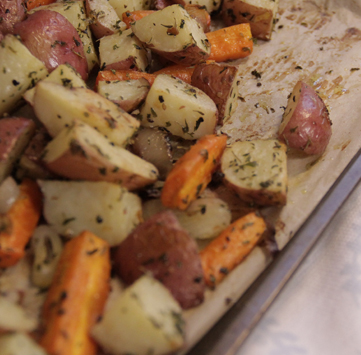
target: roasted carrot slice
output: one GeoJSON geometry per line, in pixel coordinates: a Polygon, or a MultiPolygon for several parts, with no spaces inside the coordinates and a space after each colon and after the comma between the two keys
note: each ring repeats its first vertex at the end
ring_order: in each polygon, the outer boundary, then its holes
{"type": "Polygon", "coordinates": [[[208,59],[210,60],[214,60],[217,62],[221,62],[229,60],[233,60],[246,57],[252,53],[253,49],[253,44],[251,31],[249,23],[245,23],[223,28],[206,34],[209,41],[211,45],[211,53],[208,59]]]}
{"type": "Polygon", "coordinates": [[[89,331],[102,314],[109,290],[110,266],[109,246],[107,242],[101,239],[90,232],[85,231],[66,244],[60,258],[53,281],[44,304],[43,313],[44,333],[40,342],[49,355],[94,355],[97,351],[97,345],[89,335],[89,331]]]}
{"type": "Polygon", "coordinates": [[[207,135],[198,140],[196,144],[186,153],[179,159],[169,174],[162,189],[161,199],[164,206],[172,208],[177,208],[183,210],[187,208],[191,202],[197,198],[204,190],[212,178],[212,174],[217,167],[227,143],[227,137],[224,135],[219,136],[213,135],[207,135]]]}
{"type": "Polygon", "coordinates": [[[161,74],[166,74],[174,76],[188,83],[189,84],[191,84],[191,79],[194,69],[194,67],[188,67],[180,65],[172,65],[167,67],[166,67],[159,70],[153,73],[154,74],[156,75],[161,74]]]}
{"type": "Polygon", "coordinates": [[[127,28],[130,28],[130,23],[134,22],[143,18],[156,11],[152,10],[135,10],[137,11],[128,12],[130,11],[125,12],[122,14],[122,18],[123,22],[127,25],[127,28]]]}
{"type": "Polygon", "coordinates": [[[25,179],[20,185],[20,193],[17,199],[6,214],[0,214],[0,267],[8,267],[17,263],[25,254],[25,247],[32,235],[41,215],[42,205],[42,195],[38,186],[35,182],[29,179],[25,179]]]}
{"type": "Polygon", "coordinates": [[[156,75],[147,73],[146,72],[142,72],[130,70],[105,70],[103,71],[99,71],[99,72],[96,79],[95,87],[97,87],[99,81],[113,81],[120,80],[118,81],[127,80],[134,80],[142,78],[144,78],[152,85],[156,77],[156,75]]]}
{"type": "Polygon", "coordinates": [[[237,220],[230,225],[215,239],[204,249],[200,253],[201,261],[206,284],[213,288],[222,281],[225,276],[244,260],[245,257],[249,254],[259,241],[266,229],[266,222],[256,212],[252,212],[237,220]]]}
{"type": "Polygon", "coordinates": [[[37,7],[44,5],[47,5],[56,2],[56,0],[28,0],[26,4],[26,7],[28,11],[29,11],[37,7]]]}

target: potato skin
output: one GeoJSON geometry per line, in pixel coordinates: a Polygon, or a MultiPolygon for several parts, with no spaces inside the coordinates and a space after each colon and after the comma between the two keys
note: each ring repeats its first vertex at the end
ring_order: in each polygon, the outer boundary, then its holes
{"type": "Polygon", "coordinates": [[[26,15],[25,10],[25,2],[22,0],[2,0],[0,3],[0,18],[2,19],[0,23],[0,41],[2,38],[1,34],[4,35],[11,33],[12,35],[14,32],[14,25],[19,22],[25,19],[26,15]]]}
{"type": "Polygon", "coordinates": [[[136,228],[117,248],[114,255],[114,267],[117,274],[127,283],[132,283],[146,272],[151,272],[155,278],[162,282],[170,291],[183,309],[191,308],[203,302],[205,286],[201,264],[196,243],[180,226],[178,221],[171,211],[163,211],[153,216],[141,225],[136,228]]]}
{"type": "Polygon", "coordinates": [[[332,134],[331,124],[332,125],[327,108],[323,101],[318,95],[315,90],[303,82],[298,82],[289,98],[284,117],[279,130],[279,139],[290,147],[304,152],[309,155],[320,155],[325,151],[332,134]]]}
{"type": "Polygon", "coordinates": [[[61,64],[69,63],[79,73],[85,81],[88,75],[88,65],[85,56],[82,42],[74,26],[62,15],[54,11],[46,10],[39,10],[32,14],[24,21],[15,25],[14,32],[20,36],[24,44],[35,57],[42,61],[50,72],[61,64]]]}

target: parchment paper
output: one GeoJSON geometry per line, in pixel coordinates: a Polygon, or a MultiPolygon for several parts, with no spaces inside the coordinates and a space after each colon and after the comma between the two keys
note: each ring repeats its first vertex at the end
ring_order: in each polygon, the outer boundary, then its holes
{"type": "MultiPolygon", "coordinates": [[[[230,142],[241,140],[264,139],[276,137],[289,94],[298,80],[303,80],[315,88],[328,106],[332,123],[333,134],[326,152],[320,157],[308,157],[304,155],[291,153],[288,157],[289,187],[287,206],[280,208],[270,208],[265,211],[275,221],[276,231],[276,239],[279,249],[283,248],[308,217],[360,148],[361,116],[361,27],[361,1],[339,1],[333,0],[303,1],[280,0],[279,16],[270,42],[258,41],[251,56],[238,62],[240,82],[239,89],[240,98],[236,113],[221,130],[230,136],[230,142]],[[260,80],[251,72],[255,70],[261,75],[260,80]]],[[[267,266],[271,258],[264,249],[257,248],[242,264],[231,273],[215,291],[208,291],[205,302],[200,307],[186,312],[187,324],[187,350],[196,343],[200,338],[243,293],[247,288],[267,266]]]]}

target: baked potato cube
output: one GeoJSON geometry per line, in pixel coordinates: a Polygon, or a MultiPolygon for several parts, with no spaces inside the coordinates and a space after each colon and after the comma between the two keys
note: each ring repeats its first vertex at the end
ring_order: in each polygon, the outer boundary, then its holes
{"type": "Polygon", "coordinates": [[[132,69],[140,71],[145,71],[149,65],[147,50],[143,46],[141,42],[134,36],[131,29],[127,29],[127,30],[119,32],[109,36],[104,37],[100,39],[99,50],[101,66],[102,70],[108,69],[108,70],[112,69],[116,70],[121,69],[132,69]]]}
{"type": "Polygon", "coordinates": [[[82,123],[78,123],[68,128],[65,128],[44,148],[43,161],[49,170],[60,176],[75,180],[103,181],[114,182],[118,183],[129,190],[134,190],[153,183],[157,180],[158,174],[157,168],[153,165],[133,154],[121,147],[111,145],[108,139],[91,127],[82,123]]]}
{"type": "MultiPolygon", "coordinates": [[[[0,322],[0,334],[4,331],[20,331],[29,332],[35,330],[38,325],[37,321],[27,315],[25,311],[21,306],[16,303],[11,302],[9,299],[1,295],[0,296],[0,315],[1,313],[0,322]]],[[[4,353],[0,352],[2,355],[4,353]]]]}
{"type": "Polygon", "coordinates": [[[237,142],[225,150],[221,160],[221,168],[226,183],[239,195],[242,200],[259,205],[285,205],[287,200],[287,168],[286,145],[276,140],[260,140],[237,142]]]}
{"type": "MultiPolygon", "coordinates": [[[[66,87],[81,87],[86,88],[86,84],[79,74],[71,65],[67,64],[61,64],[46,77],[42,80],[51,82],[61,84],[66,87]]],[[[23,98],[33,107],[33,99],[35,92],[35,86],[24,93],[23,98]]]]}
{"type": "Polygon", "coordinates": [[[230,26],[242,23],[249,23],[251,28],[252,36],[262,40],[270,40],[274,22],[278,9],[279,0],[224,0],[222,7],[222,16],[226,26],[230,26]]]}
{"type": "Polygon", "coordinates": [[[111,6],[107,0],[86,0],[86,5],[87,15],[90,21],[90,27],[92,32],[96,38],[100,38],[111,35],[118,31],[126,29],[126,25],[122,22],[112,6],[111,6]]]}
{"type": "Polygon", "coordinates": [[[120,146],[126,145],[136,130],[139,126],[139,121],[110,101],[91,90],[85,88],[75,87],[71,88],[65,87],[59,84],[48,82],[39,82],[36,88],[34,99],[34,110],[37,116],[52,137],[56,136],[63,128],[68,127],[76,120],[82,121],[97,129],[113,143],[120,146]]]}
{"type": "Polygon", "coordinates": [[[38,181],[44,196],[44,216],[48,223],[55,231],[64,236],[70,237],[74,237],[84,230],[88,230],[101,238],[107,240],[112,247],[118,244],[142,221],[142,211],[140,198],[126,189],[116,184],[105,182],[40,180],[38,181]]]}
{"type": "Polygon", "coordinates": [[[235,66],[225,64],[211,63],[209,64],[203,63],[196,66],[192,75],[191,84],[206,93],[216,104],[218,111],[218,123],[222,124],[228,120],[232,115],[237,107],[238,95],[237,76],[238,68],[235,66]]]}
{"type": "Polygon", "coordinates": [[[101,95],[115,103],[124,110],[128,112],[134,111],[145,99],[149,91],[150,85],[148,81],[143,78],[139,78],[141,79],[118,81],[119,80],[111,81],[99,81],[97,88],[97,92],[101,95]]]}
{"type": "Polygon", "coordinates": [[[119,295],[109,306],[105,311],[101,320],[92,329],[91,334],[107,353],[114,355],[122,355],[126,354],[141,355],[148,354],[157,355],[170,354],[181,348],[184,342],[184,322],[181,309],[168,290],[158,281],[146,275],[145,275],[119,295]]]}
{"type": "Polygon", "coordinates": [[[148,10],[150,6],[150,0],[109,0],[109,4],[113,7],[117,14],[120,19],[122,18],[123,13],[129,11],[129,12],[141,10],[148,10]]]}
{"type": "Polygon", "coordinates": [[[4,37],[1,43],[0,50],[0,61],[1,65],[0,78],[0,117],[5,113],[9,113],[14,109],[24,93],[38,81],[46,76],[48,72],[44,64],[30,53],[30,52],[21,42],[16,36],[9,34],[4,37]]]}
{"type": "Polygon", "coordinates": [[[27,13],[32,15],[35,11],[44,10],[50,10],[55,11],[63,15],[76,29],[81,40],[83,44],[84,52],[88,65],[88,71],[90,72],[95,65],[99,63],[94,44],[92,39],[91,32],[89,26],[89,21],[86,15],[86,10],[83,1],[67,1],[63,2],[58,2],[47,5],[37,7],[27,13]]]}
{"type": "Polygon", "coordinates": [[[170,211],[163,211],[153,216],[135,229],[117,248],[114,254],[114,266],[115,270],[122,280],[129,284],[135,281],[145,273],[149,272],[169,289],[173,296],[184,309],[191,308],[203,302],[205,286],[203,277],[203,273],[196,243],[180,225],[174,214],[170,211]]]}
{"type": "Polygon", "coordinates": [[[140,111],[141,124],[146,127],[162,127],[171,133],[184,139],[193,140],[209,134],[213,134],[216,126],[218,114],[217,108],[212,99],[199,89],[186,83],[179,79],[165,74],[159,74],[156,78],[140,111]]]}
{"type": "Polygon", "coordinates": [[[17,165],[16,175],[17,179],[21,180],[25,177],[28,177],[32,179],[41,179],[54,178],[54,176],[42,163],[41,158],[44,149],[46,145],[50,142],[51,138],[44,129],[38,129],[33,136],[30,141],[22,155],[17,165]]]}
{"type": "Polygon", "coordinates": [[[12,355],[23,354],[26,348],[26,354],[31,355],[46,355],[45,350],[33,340],[31,336],[21,332],[11,333],[0,336],[0,353],[3,355],[12,355]]]}
{"type": "Polygon", "coordinates": [[[315,90],[303,82],[298,82],[295,86],[288,100],[288,103],[279,130],[279,139],[284,142],[290,147],[298,150],[310,155],[321,155],[326,149],[332,134],[331,124],[332,125],[327,107],[315,90]]]}
{"type": "Polygon", "coordinates": [[[206,6],[199,5],[193,4],[185,4],[184,7],[191,17],[195,19],[200,25],[204,32],[206,33],[210,31],[211,22],[211,18],[208,12],[207,11],[206,6]]]}
{"type": "Polygon", "coordinates": [[[23,151],[29,142],[35,130],[35,124],[32,120],[24,118],[12,117],[10,118],[6,118],[0,119],[0,184],[11,172],[15,163],[20,157],[23,151]]]}
{"type": "Polygon", "coordinates": [[[148,128],[144,128],[138,132],[134,139],[132,147],[133,152],[139,156],[143,159],[155,165],[159,171],[160,178],[164,180],[173,167],[172,160],[171,146],[168,139],[168,135],[164,131],[156,129],[148,128]]]}
{"type": "Polygon", "coordinates": [[[33,55],[43,62],[49,72],[53,71],[56,67],[62,64],[68,63],[76,69],[85,81],[88,77],[88,65],[84,53],[84,48],[78,33],[72,24],[62,14],[48,10],[41,10],[29,15],[26,20],[15,25],[14,32],[21,37],[22,41],[33,55]]]}
{"type": "Polygon", "coordinates": [[[178,64],[187,65],[194,65],[207,59],[210,54],[210,44],[203,30],[195,19],[193,19],[181,5],[173,5],[167,7],[162,10],[157,11],[131,24],[131,27],[134,33],[148,48],[162,56],[178,64]]]}

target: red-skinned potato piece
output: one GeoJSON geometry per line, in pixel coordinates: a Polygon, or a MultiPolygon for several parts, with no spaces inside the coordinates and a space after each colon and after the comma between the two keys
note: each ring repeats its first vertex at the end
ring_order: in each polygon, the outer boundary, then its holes
{"type": "Polygon", "coordinates": [[[180,226],[178,221],[171,211],[163,211],[153,216],[145,222],[137,227],[117,248],[114,255],[114,265],[116,273],[127,283],[132,283],[146,272],[151,272],[155,278],[159,280],[167,287],[183,309],[191,308],[199,304],[203,301],[205,287],[203,273],[196,243],[180,226]]]}
{"type": "Polygon", "coordinates": [[[331,127],[332,123],[329,117],[329,113],[325,104],[314,89],[303,82],[299,81],[295,86],[289,98],[282,122],[279,129],[279,139],[287,144],[291,148],[302,151],[309,155],[321,155],[325,150],[331,137],[332,132],[331,127]]]}
{"type": "Polygon", "coordinates": [[[88,74],[88,66],[85,56],[82,42],[74,26],[62,15],[54,11],[46,10],[39,10],[32,14],[24,21],[15,25],[14,32],[20,36],[23,42],[32,54],[44,63],[46,67],[50,72],[61,64],[69,63],[86,81],[88,74]]]}
{"type": "MultiPolygon", "coordinates": [[[[10,33],[14,33],[14,25],[19,22],[25,19],[26,15],[25,10],[25,4],[23,0],[0,0],[0,32],[4,35],[10,33]]],[[[1,41],[1,35],[0,38],[1,41]]]]}

